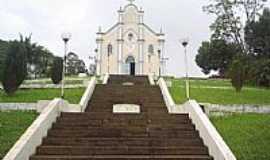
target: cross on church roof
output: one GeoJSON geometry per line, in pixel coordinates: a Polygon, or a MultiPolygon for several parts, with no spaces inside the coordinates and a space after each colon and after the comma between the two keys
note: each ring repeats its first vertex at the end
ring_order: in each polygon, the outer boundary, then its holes
{"type": "Polygon", "coordinates": [[[131,4],[136,0],[128,0],[131,4]]]}

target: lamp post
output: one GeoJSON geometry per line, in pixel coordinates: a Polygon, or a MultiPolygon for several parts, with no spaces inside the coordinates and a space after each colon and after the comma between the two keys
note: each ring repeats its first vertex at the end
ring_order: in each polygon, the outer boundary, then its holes
{"type": "Polygon", "coordinates": [[[186,82],[186,97],[189,101],[190,97],[190,88],[189,83],[188,64],[187,49],[187,47],[189,43],[189,39],[187,38],[184,39],[180,41],[183,47],[184,47],[185,61],[185,66],[186,78],[185,76],[186,80],[185,80],[186,82]]]}
{"type": "Polygon", "coordinates": [[[65,32],[67,33],[63,33],[61,36],[61,37],[64,42],[64,57],[63,64],[62,79],[61,94],[61,98],[64,99],[64,92],[65,78],[66,64],[66,60],[67,50],[68,50],[67,48],[68,42],[71,38],[71,33],[65,32]]]}
{"type": "MultiPolygon", "coordinates": [[[[94,61],[94,65],[96,69],[97,66],[97,60],[96,56],[89,56],[89,58],[93,63],[94,61]]],[[[97,76],[97,70],[95,69],[95,72],[92,73],[96,76],[97,76]]],[[[89,72],[91,70],[89,67],[89,72]]],[[[91,68],[91,63],[90,66],[91,68]]]]}

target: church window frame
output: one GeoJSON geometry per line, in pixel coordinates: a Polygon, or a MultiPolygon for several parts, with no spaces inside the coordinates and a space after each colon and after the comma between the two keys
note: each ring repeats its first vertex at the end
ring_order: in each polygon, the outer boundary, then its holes
{"type": "Polygon", "coordinates": [[[108,55],[111,55],[113,52],[113,47],[111,43],[109,43],[107,47],[108,53],[108,55]]]}
{"type": "Polygon", "coordinates": [[[128,36],[128,40],[131,41],[135,38],[134,37],[133,33],[129,33],[128,36]]]}
{"type": "Polygon", "coordinates": [[[148,47],[148,53],[150,54],[154,54],[154,45],[152,44],[151,43],[148,47]]]}

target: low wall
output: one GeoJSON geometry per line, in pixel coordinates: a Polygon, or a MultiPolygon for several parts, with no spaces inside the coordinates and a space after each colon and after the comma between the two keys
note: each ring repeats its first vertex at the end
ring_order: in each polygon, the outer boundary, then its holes
{"type": "Polygon", "coordinates": [[[175,103],[171,95],[167,86],[167,84],[163,78],[160,78],[158,82],[158,84],[162,93],[163,97],[164,100],[169,113],[172,114],[179,114],[183,113],[183,108],[180,106],[175,104],[175,103]]]}
{"type": "Polygon", "coordinates": [[[89,102],[89,101],[91,98],[96,86],[97,82],[96,77],[93,77],[89,83],[87,88],[84,94],[81,99],[80,103],[79,103],[81,110],[81,112],[84,112],[89,102]]]}
{"type": "Polygon", "coordinates": [[[35,103],[0,103],[0,111],[13,110],[36,110],[37,108],[37,104],[35,103]]]}
{"type": "MultiPolygon", "coordinates": [[[[39,103],[0,103],[0,111],[14,111],[19,110],[24,111],[31,110],[38,111],[36,112],[41,113],[51,102],[51,100],[41,100],[37,102],[39,103]]],[[[69,104],[69,102],[68,101],[64,101],[65,105],[64,105],[59,109],[63,112],[81,112],[81,108],[79,104],[69,104]]]]}
{"type": "Polygon", "coordinates": [[[175,104],[171,96],[165,81],[163,78],[161,78],[158,80],[158,84],[162,93],[163,97],[164,100],[167,107],[169,113],[172,113],[173,111],[174,106],[175,108],[175,104]]]}
{"type": "Polygon", "coordinates": [[[155,86],[155,82],[152,74],[149,74],[148,77],[149,84],[153,86],[154,84],[155,86]]]}
{"type": "MultiPolygon", "coordinates": [[[[28,85],[22,85],[18,88],[23,89],[48,89],[46,88],[55,89],[60,89],[61,87],[61,85],[49,84],[30,84],[28,85]]],[[[63,87],[66,89],[82,88],[88,87],[87,86],[87,85],[88,81],[83,84],[68,84],[63,87]]],[[[1,87],[0,85],[0,89],[3,89],[2,85],[1,87]]]]}
{"type": "Polygon", "coordinates": [[[109,77],[110,77],[109,74],[105,74],[104,78],[103,76],[103,80],[102,84],[104,84],[104,85],[108,83],[109,77]]]}
{"type": "Polygon", "coordinates": [[[26,131],[20,138],[7,154],[4,158],[3,160],[28,160],[32,154],[33,155],[36,151],[36,149],[40,144],[41,146],[42,140],[45,136],[46,137],[48,131],[52,126],[52,125],[60,114],[60,108],[63,104],[64,105],[62,100],[60,99],[55,99],[44,109],[38,117],[26,131]]]}
{"type": "Polygon", "coordinates": [[[205,144],[208,148],[211,156],[213,156],[215,160],[236,160],[236,158],[230,149],[224,141],[223,139],[212,124],[197,102],[193,100],[190,100],[182,106],[185,113],[188,113],[192,121],[195,125],[197,129],[205,144]]]}
{"type": "Polygon", "coordinates": [[[265,114],[269,114],[270,112],[270,106],[262,105],[226,105],[212,104],[202,103],[204,104],[199,104],[203,106],[204,110],[207,115],[219,114],[220,115],[228,113],[254,113],[265,114]]]}

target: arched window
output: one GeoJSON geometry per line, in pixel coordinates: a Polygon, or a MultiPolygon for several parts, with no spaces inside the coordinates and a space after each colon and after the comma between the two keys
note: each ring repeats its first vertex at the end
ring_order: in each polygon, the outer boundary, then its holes
{"type": "Polygon", "coordinates": [[[113,47],[110,43],[108,46],[108,55],[112,54],[113,48],[113,47]]]}
{"type": "Polygon", "coordinates": [[[151,44],[150,46],[149,44],[148,51],[150,54],[154,54],[154,46],[151,44]]]}
{"type": "Polygon", "coordinates": [[[134,36],[133,35],[132,33],[129,33],[128,36],[129,41],[132,41],[134,36]]]}

